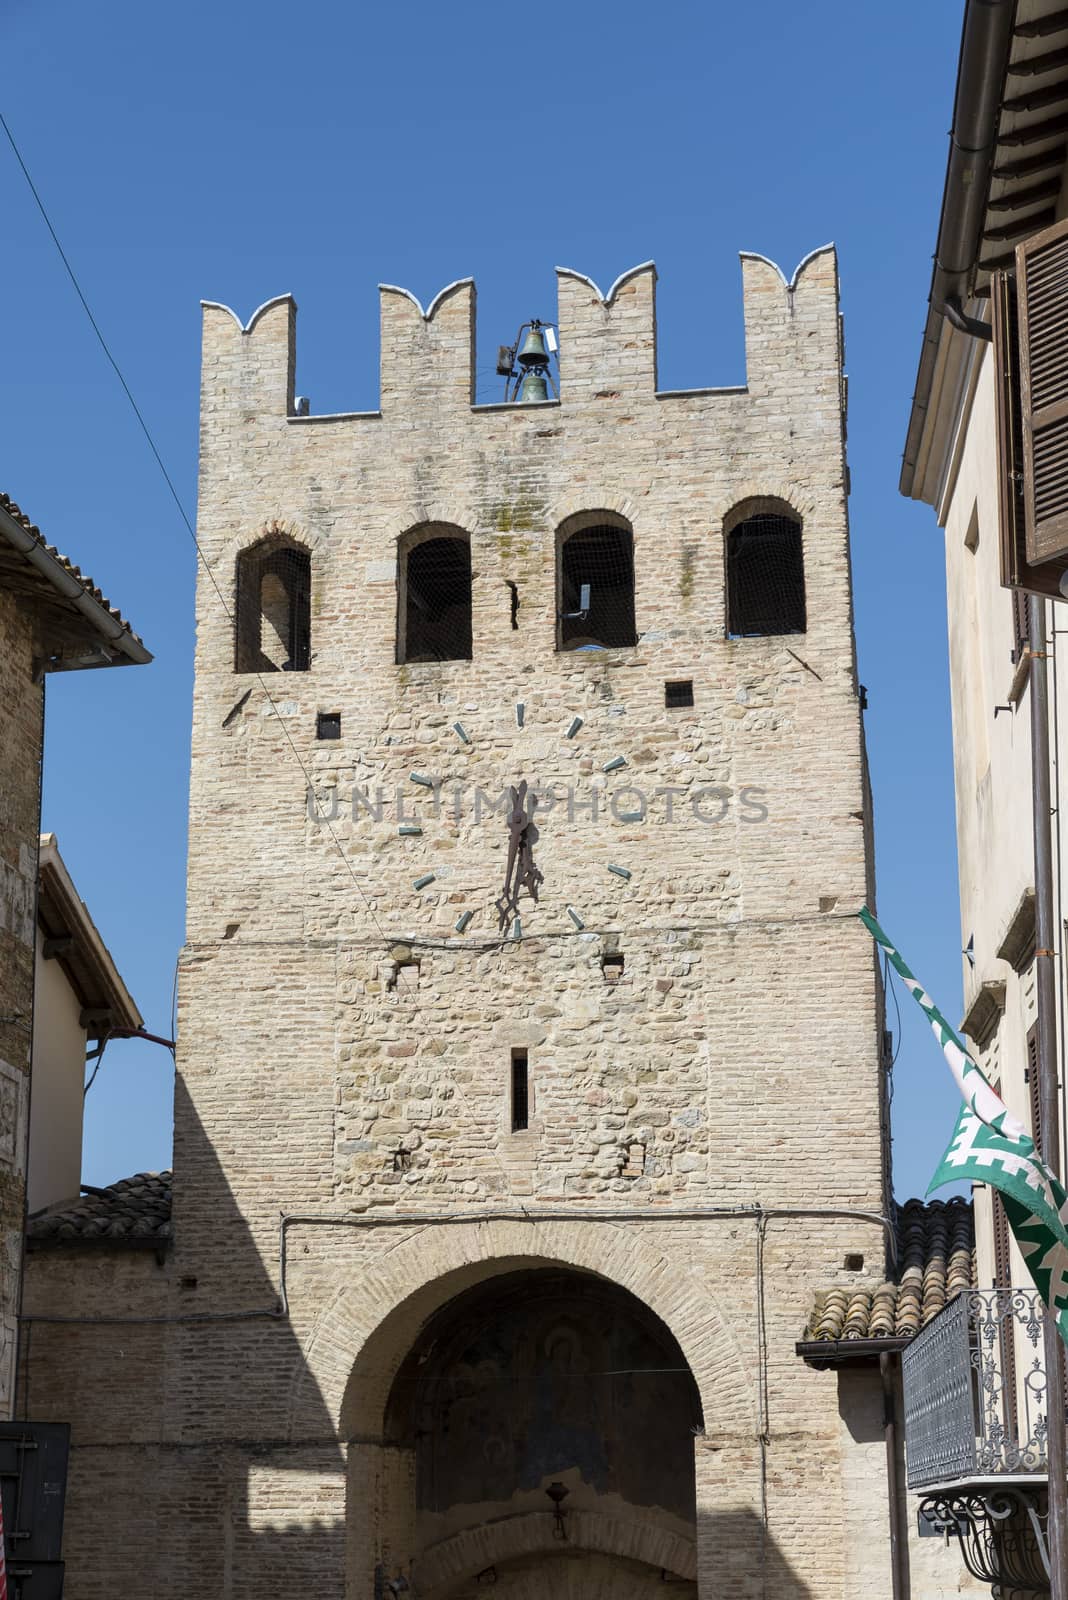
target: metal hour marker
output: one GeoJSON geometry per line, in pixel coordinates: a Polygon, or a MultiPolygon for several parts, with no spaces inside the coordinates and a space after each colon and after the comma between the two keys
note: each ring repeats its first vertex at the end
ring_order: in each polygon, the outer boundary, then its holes
{"type": "Polygon", "coordinates": [[[409,776],[411,782],[420,786],[433,789],[435,785],[434,779],[428,775],[420,772],[412,771],[409,776]]]}
{"type": "Polygon", "coordinates": [[[624,880],[630,881],[632,874],[630,870],[620,865],[608,863],[607,868],[608,871],[624,880]]]}
{"type": "Polygon", "coordinates": [[[409,825],[401,825],[398,830],[399,836],[404,837],[413,837],[422,835],[422,828],[417,825],[409,825]]]}
{"type": "Polygon", "coordinates": [[[515,711],[516,723],[518,728],[523,728],[525,716],[525,703],[518,701],[515,705],[515,711]]]}
{"type": "Polygon", "coordinates": [[[606,763],[603,767],[603,772],[608,773],[617,770],[627,765],[625,756],[617,756],[606,763]]]}
{"type": "Polygon", "coordinates": [[[460,739],[466,745],[471,745],[471,740],[462,723],[458,721],[453,724],[453,729],[460,739]]]}
{"type": "Polygon", "coordinates": [[[432,873],[421,876],[415,880],[412,887],[416,890],[421,890],[430,884],[435,881],[435,874],[432,873]]]}
{"type": "Polygon", "coordinates": [[[517,916],[514,920],[511,932],[511,937],[515,940],[521,940],[522,936],[522,930],[521,919],[517,916]]]}
{"type": "Polygon", "coordinates": [[[574,737],[583,725],[583,717],[576,715],[573,719],[566,732],[565,737],[571,739],[574,737]]]}
{"type": "Polygon", "coordinates": [[[583,930],[585,925],[583,920],[572,906],[568,905],[566,908],[567,914],[574,925],[578,930],[583,930]]]}
{"type": "Polygon", "coordinates": [[[455,931],[462,934],[466,929],[473,918],[474,912],[469,909],[460,915],[455,924],[455,931]]]}
{"type": "Polygon", "coordinates": [[[630,823],[644,821],[644,812],[639,810],[634,812],[618,813],[617,820],[622,823],[630,823]]]}

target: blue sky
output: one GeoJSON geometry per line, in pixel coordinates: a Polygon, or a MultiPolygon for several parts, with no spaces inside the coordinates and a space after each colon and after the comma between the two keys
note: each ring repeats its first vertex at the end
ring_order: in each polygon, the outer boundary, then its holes
{"type": "MultiPolygon", "coordinates": [[[[5,114],[188,510],[195,506],[200,298],[223,300],[245,316],[267,297],[291,290],[299,302],[298,388],[319,412],[377,405],[377,282],[405,284],[426,304],[447,281],[472,273],[478,281],[482,397],[496,397],[495,350],[528,315],[555,316],[554,265],[574,266],[606,287],[625,268],[653,256],[659,265],[660,386],[674,388],[743,382],[739,249],[762,251],[790,272],[807,251],[834,238],[840,250],[850,392],[851,507],[858,643],[875,799],[881,920],[950,1016],[960,1016],[960,968],[942,540],[930,510],[899,498],[897,480],[929,284],[959,43],[961,5],[904,0],[890,9],[831,0],[810,8],[773,0],[758,8],[711,3],[545,3],[534,9],[467,0],[451,5],[225,5],[7,0],[0,14],[5,114]]],[[[182,941],[195,552],[74,295],[9,150],[0,146],[0,193],[6,222],[2,485],[125,612],[157,657],[151,668],[58,676],[49,682],[44,815],[153,1032],[169,1033],[174,963],[182,941]]],[[[170,1162],[170,1057],[143,1043],[114,1044],[88,1101],[85,1181],[97,1183],[170,1162]]],[[[955,1093],[924,1023],[904,1010],[893,1110],[897,1193],[921,1193],[953,1126],[955,1093]]]]}

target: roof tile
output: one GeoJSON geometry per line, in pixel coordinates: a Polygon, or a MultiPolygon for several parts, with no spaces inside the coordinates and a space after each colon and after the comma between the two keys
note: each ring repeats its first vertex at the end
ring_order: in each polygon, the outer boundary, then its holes
{"type": "Polygon", "coordinates": [[[88,576],[82,573],[81,569],[46,541],[39,528],[6,493],[0,491],[0,507],[29,534],[33,537],[52,558],[62,565],[69,575],[81,585],[84,591],[108,612],[138,643],[143,645],[143,640],[137,635],[119,610],[113,606],[88,576]]]}
{"type": "Polygon", "coordinates": [[[33,1250],[74,1243],[125,1246],[148,1243],[163,1247],[171,1240],[172,1175],[170,1170],[158,1173],[141,1173],[85,1194],[78,1200],[31,1217],[27,1228],[28,1242],[33,1250]]]}
{"type": "Polygon", "coordinates": [[[898,1260],[894,1278],[872,1291],[838,1286],[817,1295],[802,1342],[880,1339],[909,1339],[916,1334],[961,1290],[976,1283],[973,1203],[957,1196],[947,1201],[925,1202],[913,1199],[895,1208],[898,1260]]]}

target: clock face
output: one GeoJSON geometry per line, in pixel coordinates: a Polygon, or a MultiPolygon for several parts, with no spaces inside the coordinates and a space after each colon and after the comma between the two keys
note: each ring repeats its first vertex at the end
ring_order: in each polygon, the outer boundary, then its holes
{"type": "Polygon", "coordinates": [[[379,901],[376,915],[395,931],[433,929],[435,937],[519,940],[528,935],[580,930],[605,918],[604,895],[615,905],[635,874],[627,858],[626,839],[645,818],[644,796],[629,782],[627,753],[618,743],[606,750],[587,718],[576,711],[542,710],[522,701],[491,709],[465,705],[448,723],[441,714],[425,763],[402,770],[387,762],[395,781],[378,825],[395,822],[388,851],[395,889],[379,901]]]}

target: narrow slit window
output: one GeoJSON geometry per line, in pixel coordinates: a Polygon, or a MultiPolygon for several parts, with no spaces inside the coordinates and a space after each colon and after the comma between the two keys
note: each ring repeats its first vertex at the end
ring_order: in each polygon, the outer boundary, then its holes
{"type": "Polygon", "coordinates": [[[317,716],[317,727],[316,736],[318,740],[339,740],[341,736],[341,713],[326,713],[320,712],[317,716]]]}
{"type": "Polygon", "coordinates": [[[511,1053],[511,1126],[513,1132],[524,1131],[529,1128],[529,1095],[528,1052],[524,1049],[513,1049],[511,1053]]]}
{"type": "Polygon", "coordinates": [[[786,511],[762,512],[740,521],[728,532],[726,546],[728,634],[732,637],[772,636],[806,632],[807,620],[801,520],[786,511]]]}

